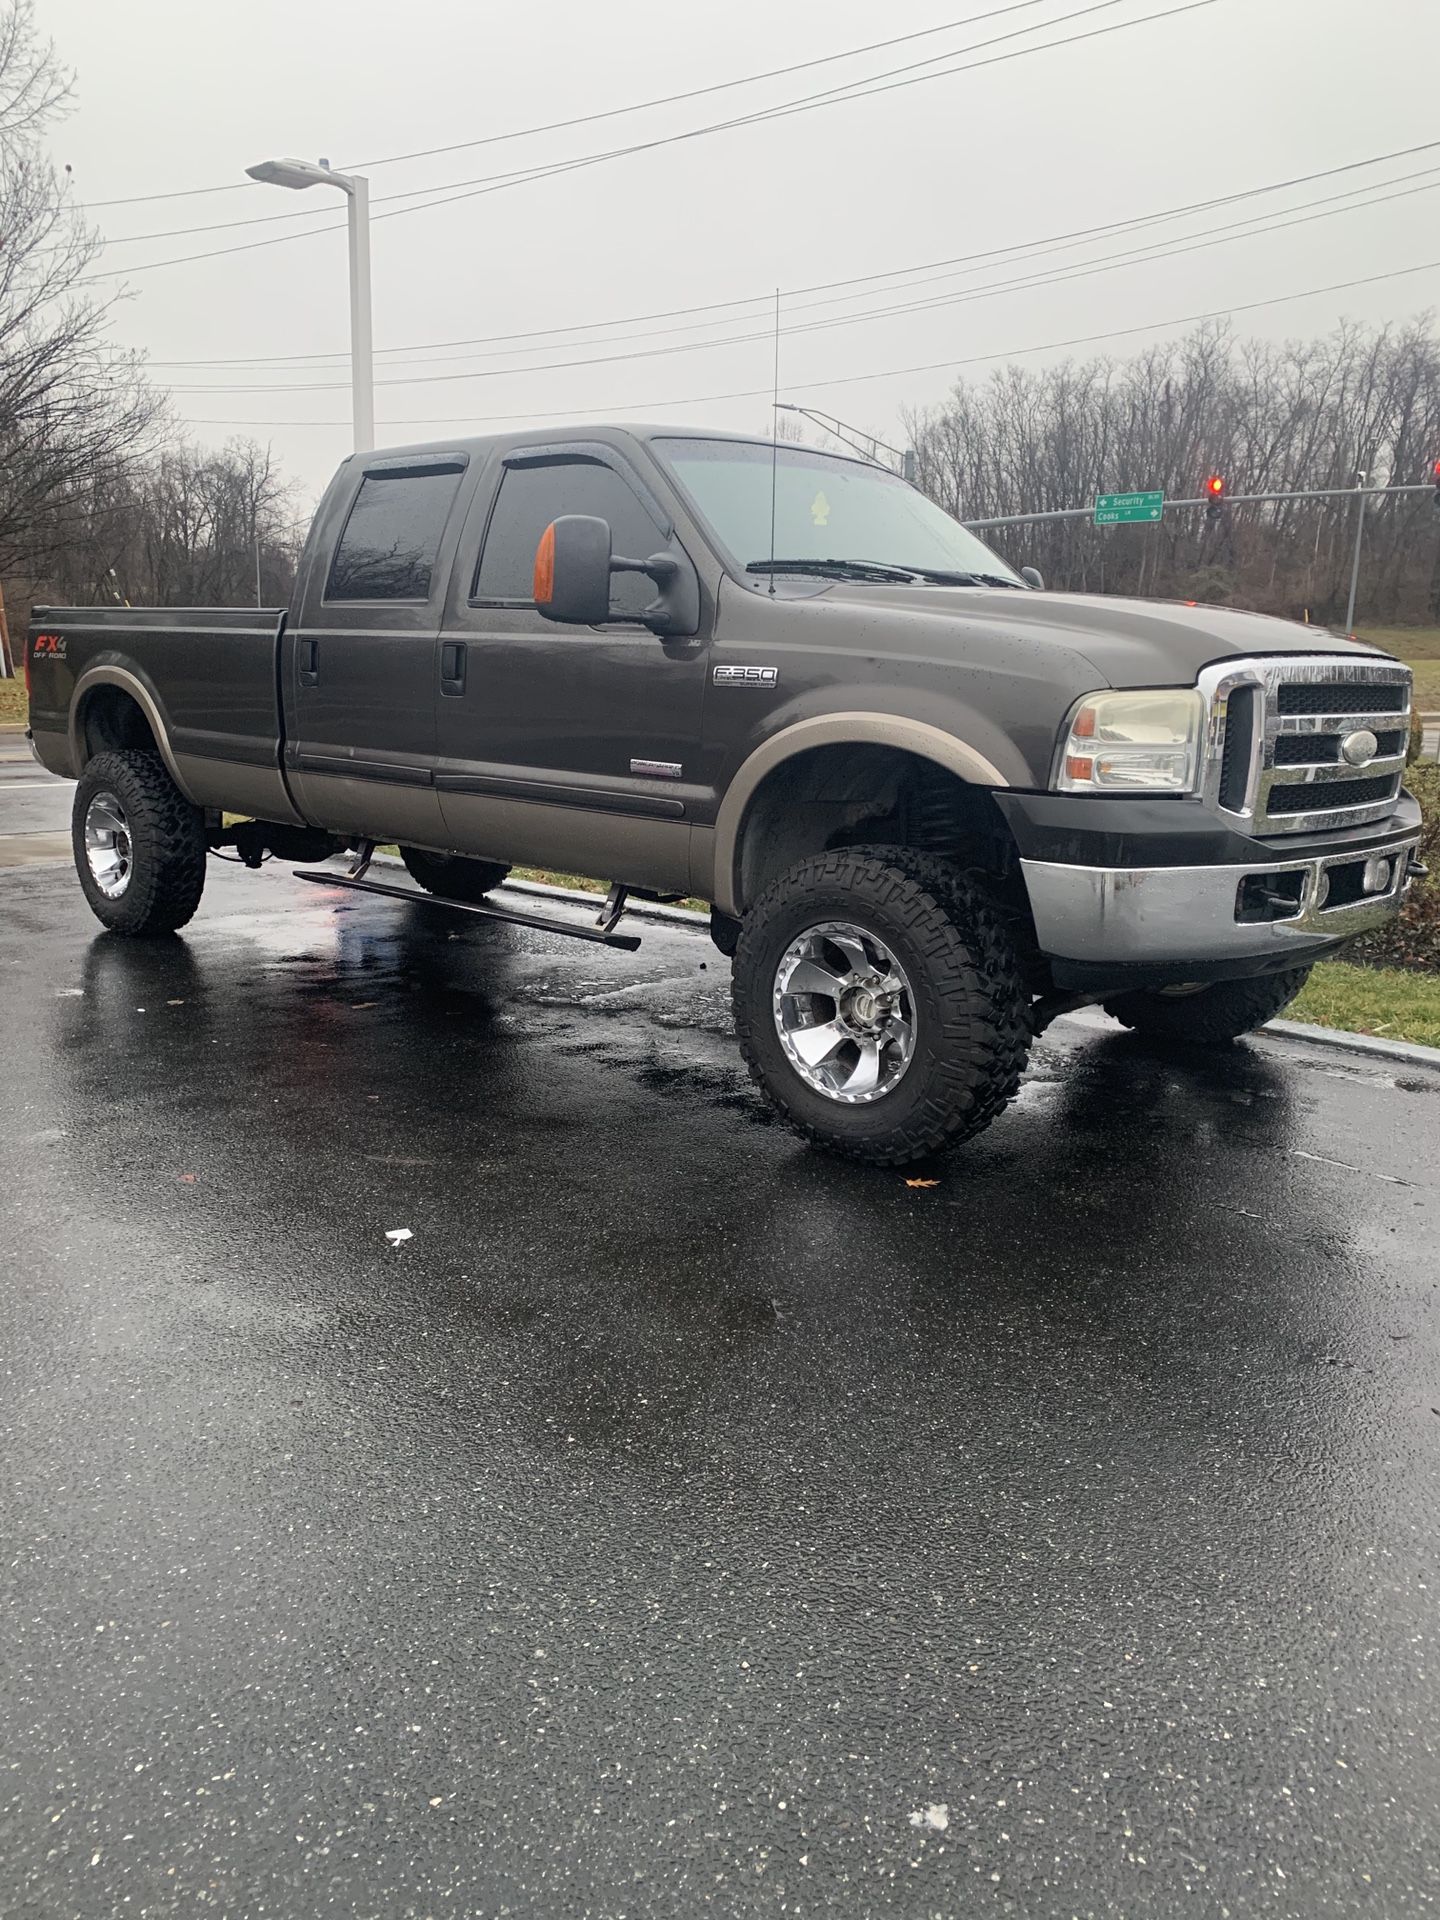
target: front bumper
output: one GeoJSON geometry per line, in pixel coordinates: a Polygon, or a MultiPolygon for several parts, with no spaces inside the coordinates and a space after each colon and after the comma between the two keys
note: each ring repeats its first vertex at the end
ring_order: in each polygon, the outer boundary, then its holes
{"type": "Polygon", "coordinates": [[[1182,802],[1072,799],[1047,795],[996,794],[1017,846],[1039,943],[1058,986],[1069,988],[1235,977],[1301,966],[1393,918],[1401,906],[1420,829],[1419,807],[1406,794],[1386,822],[1281,843],[1236,832],[1202,808],[1182,802]],[[1383,887],[1368,893],[1363,880],[1366,864],[1384,860],[1390,865],[1383,887]]]}
{"type": "Polygon", "coordinates": [[[1323,900],[1334,876],[1364,862],[1347,853],[1249,870],[1237,866],[1106,868],[1021,860],[1041,950],[1052,959],[1121,966],[1279,958],[1282,965],[1303,964],[1307,949],[1320,950],[1383,925],[1400,909],[1417,835],[1376,847],[1368,857],[1387,860],[1391,875],[1386,889],[1330,907],[1323,900]],[[1296,895],[1294,911],[1275,918],[1247,918],[1247,879],[1296,895]]]}

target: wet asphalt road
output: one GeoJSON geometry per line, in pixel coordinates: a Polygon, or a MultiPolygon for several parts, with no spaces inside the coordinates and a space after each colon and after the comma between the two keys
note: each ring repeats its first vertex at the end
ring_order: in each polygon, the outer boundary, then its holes
{"type": "Polygon", "coordinates": [[[6,1915],[433,1916],[1419,1914],[1436,1902],[1440,1784],[1439,1076],[1273,1039],[1181,1063],[1076,1022],[1051,1029],[1015,1109],[920,1186],[816,1157],[770,1121],[728,1043],[724,963],[696,934],[652,925],[635,957],[221,867],[184,937],[147,947],[101,936],[63,865],[0,874],[5,1174],[0,1187],[0,1913],[6,1915]]]}

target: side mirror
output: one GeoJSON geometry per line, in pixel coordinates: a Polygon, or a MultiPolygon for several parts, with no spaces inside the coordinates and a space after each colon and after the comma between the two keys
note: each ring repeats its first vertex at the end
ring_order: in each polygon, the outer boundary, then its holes
{"type": "Polygon", "coordinates": [[[1025,566],[1020,569],[1021,577],[1032,590],[1045,591],[1045,580],[1039,569],[1033,566],[1025,566]]]}
{"type": "Polygon", "coordinates": [[[643,561],[612,555],[610,524],[596,516],[566,515],[552,522],[541,538],[534,561],[533,596],[538,613],[558,623],[597,625],[610,619],[610,575],[621,572],[645,574],[657,584],[658,596],[639,617],[661,638],[685,637],[700,630],[699,579],[687,558],[660,552],[643,561]]]}
{"type": "Polygon", "coordinates": [[[538,613],[555,622],[592,625],[604,622],[609,616],[611,556],[611,533],[607,521],[592,516],[564,515],[545,529],[536,551],[532,591],[538,613]]]}

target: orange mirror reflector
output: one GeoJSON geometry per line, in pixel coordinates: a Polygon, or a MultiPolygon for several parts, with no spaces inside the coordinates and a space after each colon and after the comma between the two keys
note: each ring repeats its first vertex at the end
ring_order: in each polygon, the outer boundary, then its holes
{"type": "Polygon", "coordinates": [[[553,597],[555,529],[553,521],[543,533],[536,552],[533,577],[533,598],[537,605],[549,603],[553,597]]]}

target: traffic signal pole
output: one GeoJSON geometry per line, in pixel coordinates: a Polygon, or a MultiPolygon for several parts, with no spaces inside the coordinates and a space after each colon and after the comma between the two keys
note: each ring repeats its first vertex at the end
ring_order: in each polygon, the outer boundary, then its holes
{"type": "MultiPolygon", "coordinates": [[[[1230,506],[1263,502],[1355,497],[1357,493],[1395,497],[1432,491],[1430,484],[1379,487],[1373,486],[1267,492],[1244,495],[1225,495],[1226,503],[1230,506]]],[[[976,531],[998,526],[1028,524],[1073,519],[1093,520],[1093,503],[1084,507],[963,520],[961,524],[976,531]]],[[[1206,496],[1184,499],[1165,499],[1162,511],[1209,506],[1212,501],[1206,496]]]]}
{"type": "Polygon", "coordinates": [[[1345,626],[1347,632],[1353,629],[1361,558],[1367,497],[1365,486],[1368,475],[1363,469],[1357,473],[1356,505],[1356,529],[1345,626]]]}

